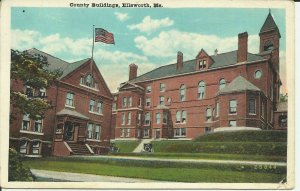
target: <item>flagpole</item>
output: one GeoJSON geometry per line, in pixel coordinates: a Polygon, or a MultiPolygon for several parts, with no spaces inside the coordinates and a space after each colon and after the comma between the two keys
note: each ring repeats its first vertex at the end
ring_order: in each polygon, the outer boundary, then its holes
{"type": "Polygon", "coordinates": [[[95,38],[95,28],[94,30],[95,25],[93,25],[93,37],[92,42],[93,40],[92,49],[92,55],[90,65],[90,71],[93,79],[92,69],[93,59],[94,46],[95,38]]]}

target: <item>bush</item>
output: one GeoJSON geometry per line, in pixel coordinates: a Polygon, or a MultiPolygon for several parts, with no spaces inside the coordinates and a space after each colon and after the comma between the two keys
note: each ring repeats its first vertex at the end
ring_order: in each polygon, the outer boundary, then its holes
{"type": "Polygon", "coordinates": [[[287,132],[285,131],[264,131],[266,130],[260,131],[256,131],[252,130],[254,131],[243,131],[223,132],[218,132],[201,136],[198,137],[194,139],[194,141],[203,142],[287,142],[287,132]]]}
{"type": "Polygon", "coordinates": [[[152,141],[155,152],[161,152],[184,153],[214,153],[237,154],[246,154],[263,155],[267,155],[286,156],[287,152],[287,144],[285,143],[252,142],[202,142],[186,141],[182,142],[178,141],[152,141]]]}
{"type": "Polygon", "coordinates": [[[34,177],[29,168],[27,168],[23,165],[22,160],[23,157],[22,156],[18,154],[16,150],[10,148],[9,151],[9,181],[33,181],[34,179],[34,177]]]}

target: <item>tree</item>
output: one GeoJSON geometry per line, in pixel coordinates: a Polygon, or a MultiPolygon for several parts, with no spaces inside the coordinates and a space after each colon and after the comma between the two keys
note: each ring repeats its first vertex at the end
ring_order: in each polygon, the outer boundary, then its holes
{"type": "Polygon", "coordinates": [[[288,100],[288,94],[286,93],[285,95],[281,93],[280,92],[280,97],[279,98],[280,102],[287,102],[288,100]]]}
{"type": "MultiPolygon", "coordinates": [[[[42,55],[36,54],[34,55],[30,54],[26,51],[22,52],[15,50],[11,50],[11,80],[21,82],[24,86],[29,87],[33,90],[38,90],[49,87],[56,82],[57,78],[62,75],[62,71],[58,70],[50,71],[48,68],[49,65],[46,57],[42,55]]],[[[29,118],[36,120],[44,118],[45,112],[52,107],[50,102],[45,99],[47,97],[32,95],[25,94],[27,92],[13,91],[11,87],[10,98],[10,102],[13,107],[19,109],[20,114],[29,114],[29,118]]]]}
{"type": "Polygon", "coordinates": [[[22,156],[18,154],[16,150],[10,148],[9,151],[9,181],[33,181],[34,179],[34,177],[29,168],[28,168],[23,165],[22,158],[23,158],[22,156]]]}

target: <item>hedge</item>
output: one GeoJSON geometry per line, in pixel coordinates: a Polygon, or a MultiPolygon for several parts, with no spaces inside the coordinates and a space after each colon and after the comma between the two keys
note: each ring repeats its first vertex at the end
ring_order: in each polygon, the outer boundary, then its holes
{"type": "Polygon", "coordinates": [[[267,130],[261,131],[256,130],[258,131],[251,130],[253,131],[242,131],[222,132],[218,132],[201,136],[198,137],[194,139],[194,141],[205,142],[287,142],[287,132],[285,131],[265,131],[267,130]]]}
{"type": "Polygon", "coordinates": [[[268,155],[287,156],[287,143],[279,143],[273,142],[275,143],[261,142],[205,142],[183,141],[185,142],[175,141],[153,141],[152,143],[155,152],[161,152],[184,153],[216,153],[239,154],[247,154],[264,155],[268,155]]]}

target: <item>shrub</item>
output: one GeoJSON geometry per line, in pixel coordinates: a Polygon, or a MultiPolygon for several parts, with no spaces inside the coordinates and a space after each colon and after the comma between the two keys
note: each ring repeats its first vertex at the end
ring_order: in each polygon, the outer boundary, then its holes
{"type": "Polygon", "coordinates": [[[22,160],[23,157],[22,156],[18,154],[16,150],[10,148],[9,151],[9,181],[33,181],[34,179],[34,177],[29,168],[27,168],[23,165],[22,160]]]}
{"type": "Polygon", "coordinates": [[[287,132],[285,131],[267,131],[265,130],[261,131],[257,131],[251,130],[253,131],[243,131],[223,132],[218,132],[210,134],[200,136],[194,139],[194,141],[201,142],[287,142],[287,132]]]}

